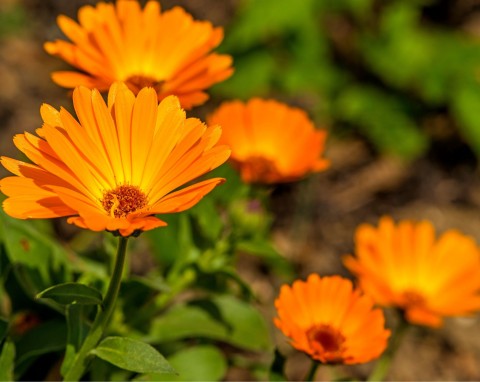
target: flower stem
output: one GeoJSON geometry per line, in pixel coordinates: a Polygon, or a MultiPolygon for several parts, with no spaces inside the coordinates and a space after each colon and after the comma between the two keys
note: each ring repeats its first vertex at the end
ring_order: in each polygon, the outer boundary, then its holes
{"type": "Polygon", "coordinates": [[[117,251],[114,268],[108,289],[104,299],[102,308],[98,310],[95,320],[91,328],[80,349],[73,360],[71,366],[64,377],[64,381],[79,381],[85,372],[90,360],[89,352],[96,347],[103,335],[115,306],[115,304],[120,287],[125,260],[127,244],[128,238],[120,236],[117,251]]]}
{"type": "Polygon", "coordinates": [[[409,326],[409,324],[404,317],[402,312],[400,312],[399,317],[399,321],[390,340],[389,346],[377,362],[373,370],[368,379],[368,381],[382,381],[384,380],[389,369],[394,356],[400,344],[401,340],[409,326]]]}
{"type": "Polygon", "coordinates": [[[312,359],[312,362],[309,370],[305,378],[305,382],[310,382],[314,380],[315,379],[313,379],[316,373],[318,367],[320,363],[312,359]]]}

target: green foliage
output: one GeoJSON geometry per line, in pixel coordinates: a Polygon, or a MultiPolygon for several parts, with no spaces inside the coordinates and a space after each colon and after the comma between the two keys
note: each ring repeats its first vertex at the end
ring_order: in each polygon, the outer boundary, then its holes
{"type": "Polygon", "coordinates": [[[191,301],[187,304],[176,304],[169,310],[153,321],[151,331],[146,339],[150,342],[159,343],[192,338],[208,338],[227,343],[251,351],[265,351],[270,349],[271,341],[268,329],[260,313],[249,304],[228,295],[214,297],[208,300],[201,300],[191,301]]]}
{"type": "Polygon", "coordinates": [[[3,345],[0,352],[0,381],[12,381],[14,378],[14,368],[15,350],[15,346],[13,342],[7,339],[3,345]]]}
{"type": "Polygon", "coordinates": [[[480,152],[478,125],[475,121],[476,100],[475,88],[479,86],[478,73],[480,66],[480,43],[457,30],[428,19],[427,7],[440,6],[438,1],[406,1],[396,0],[381,2],[370,0],[315,1],[307,0],[300,2],[263,0],[243,2],[234,21],[227,29],[223,50],[233,55],[236,69],[234,76],[214,89],[220,96],[245,99],[256,96],[293,99],[304,103],[318,121],[329,121],[332,134],[344,135],[351,132],[363,137],[382,153],[394,154],[409,161],[420,156],[429,148],[429,141],[433,138],[423,122],[427,116],[441,112],[454,121],[452,125],[476,153],[480,152]]]}
{"type": "Polygon", "coordinates": [[[48,298],[62,305],[74,304],[87,305],[97,305],[102,303],[102,294],[97,290],[84,284],[76,283],[62,283],[64,284],[55,285],[37,294],[36,298],[48,298]]]}
{"type": "Polygon", "coordinates": [[[146,343],[129,338],[119,337],[107,337],[91,352],[96,356],[114,365],[123,369],[140,373],[165,373],[172,374],[176,372],[161,354],[154,348],[146,343]]]}
{"type": "Polygon", "coordinates": [[[224,356],[216,347],[208,345],[194,346],[196,347],[187,348],[177,352],[169,358],[170,364],[179,372],[175,375],[155,374],[145,375],[135,379],[139,381],[221,381],[227,370],[227,363],[224,356]]]}

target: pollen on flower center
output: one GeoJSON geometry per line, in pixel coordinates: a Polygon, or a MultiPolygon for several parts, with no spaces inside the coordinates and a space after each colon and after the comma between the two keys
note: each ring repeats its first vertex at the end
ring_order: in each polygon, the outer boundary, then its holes
{"type": "Polygon", "coordinates": [[[337,362],[342,360],[343,344],[345,340],[344,336],[337,330],[328,325],[321,324],[312,326],[307,332],[307,338],[311,347],[315,353],[324,357],[327,362],[337,362]]]}
{"type": "Polygon", "coordinates": [[[129,214],[141,209],[147,205],[147,197],[138,187],[130,185],[120,185],[116,189],[105,192],[101,201],[103,207],[107,213],[116,218],[125,217],[129,214]]]}
{"type": "Polygon", "coordinates": [[[152,87],[157,93],[160,92],[164,81],[159,81],[153,78],[147,76],[141,75],[133,75],[126,79],[125,83],[131,91],[132,91],[136,94],[143,88],[148,87],[152,87]]]}

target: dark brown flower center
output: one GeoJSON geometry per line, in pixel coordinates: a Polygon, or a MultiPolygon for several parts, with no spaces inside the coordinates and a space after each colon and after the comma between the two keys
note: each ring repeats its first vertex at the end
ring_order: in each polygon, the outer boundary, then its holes
{"type": "Polygon", "coordinates": [[[307,332],[307,338],[314,355],[320,356],[318,357],[325,361],[323,362],[334,363],[340,362],[343,359],[342,354],[344,350],[343,346],[345,339],[343,335],[336,329],[331,327],[330,325],[321,324],[310,327],[307,332]]]}
{"type": "Polygon", "coordinates": [[[125,82],[129,89],[136,94],[144,87],[152,87],[157,93],[161,91],[164,81],[159,81],[153,78],[147,76],[139,75],[133,75],[128,78],[125,82]]]}
{"type": "Polygon", "coordinates": [[[274,181],[279,178],[281,178],[274,162],[264,157],[260,156],[253,156],[249,158],[241,165],[241,169],[244,179],[250,182],[270,182],[274,181]]]}
{"type": "Polygon", "coordinates": [[[147,196],[137,187],[129,185],[122,185],[111,191],[106,191],[104,194],[101,202],[105,211],[113,217],[119,218],[121,217],[125,217],[129,214],[141,209],[147,205],[147,196]]]}
{"type": "Polygon", "coordinates": [[[407,290],[403,292],[404,305],[407,307],[421,307],[425,306],[425,300],[423,296],[417,292],[413,290],[407,290]]]}

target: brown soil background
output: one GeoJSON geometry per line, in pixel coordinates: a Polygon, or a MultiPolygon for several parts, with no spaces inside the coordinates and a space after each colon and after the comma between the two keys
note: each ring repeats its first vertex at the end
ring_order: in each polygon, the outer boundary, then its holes
{"type": "MultiPolygon", "coordinates": [[[[439,136],[426,156],[410,164],[401,163],[398,159],[376,155],[364,141],[357,139],[346,141],[329,140],[326,155],[333,164],[328,171],[318,174],[299,184],[282,186],[272,194],[272,207],[276,217],[274,239],[279,250],[294,264],[300,278],[305,278],[309,273],[349,275],[341,265],[341,255],[353,252],[353,231],[362,222],[376,224],[379,217],[385,214],[401,219],[431,220],[439,232],[454,227],[480,240],[480,185],[476,159],[457,136],[446,133],[439,136]]],[[[7,36],[0,40],[0,155],[17,156],[11,139],[15,133],[33,130],[41,125],[39,108],[42,103],[48,103],[56,107],[67,104],[65,90],[58,87],[50,80],[50,72],[67,67],[59,60],[48,56],[42,49],[43,42],[62,36],[55,22],[55,16],[61,13],[75,17],[78,7],[95,1],[65,0],[0,0],[0,12],[14,2],[24,4],[29,20],[28,29],[7,36]]],[[[438,380],[480,380],[480,320],[478,316],[469,318],[447,319],[443,328],[436,330],[414,328],[408,332],[395,358],[388,379],[401,381],[438,380]]],[[[165,10],[174,5],[182,5],[197,18],[210,20],[217,25],[226,25],[233,15],[237,1],[201,0],[165,1],[161,5],[165,10]]],[[[264,307],[272,307],[279,287],[278,281],[267,276],[257,260],[245,255],[240,257],[238,268],[243,277],[252,285],[264,307]]],[[[308,358],[292,349],[282,335],[272,328],[277,343],[283,354],[288,355],[287,375],[290,380],[301,380],[309,365],[308,358]]],[[[339,368],[338,373],[360,379],[365,379],[372,365],[339,368]]],[[[239,369],[232,369],[227,376],[227,380],[248,380],[250,375],[239,369]]],[[[316,379],[327,380],[333,377],[328,369],[320,369],[316,379]]],[[[441,130],[446,122],[441,120],[425,122],[441,130]]],[[[274,316],[273,308],[266,308],[265,315],[274,316]]],[[[209,109],[201,108],[197,113],[203,114],[209,109]]]]}

